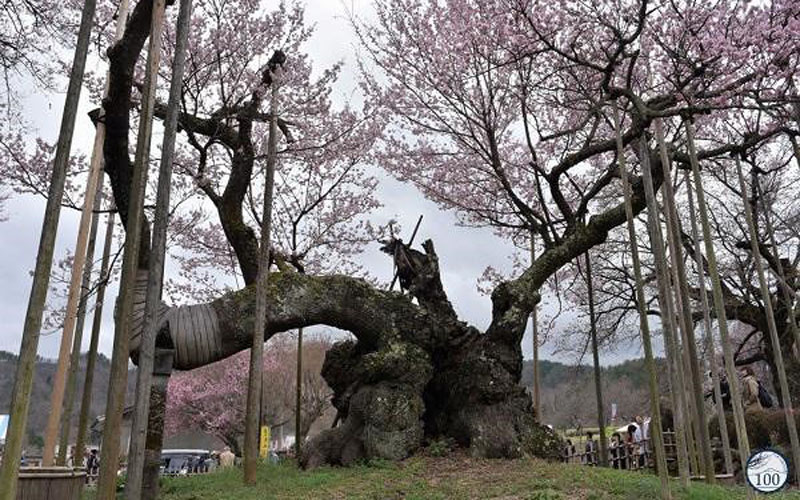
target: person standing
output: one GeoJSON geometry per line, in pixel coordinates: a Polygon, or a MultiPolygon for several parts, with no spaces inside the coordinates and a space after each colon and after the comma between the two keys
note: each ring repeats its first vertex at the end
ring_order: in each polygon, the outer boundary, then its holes
{"type": "Polygon", "coordinates": [[[586,433],[587,439],[585,446],[585,451],[583,463],[587,465],[597,465],[596,447],[596,443],[593,438],[593,433],[590,431],[586,433]]]}
{"type": "Polygon", "coordinates": [[[220,467],[225,468],[233,467],[235,462],[235,455],[231,451],[227,445],[219,455],[220,467]]]}
{"type": "Polygon", "coordinates": [[[743,381],[743,402],[745,406],[745,411],[754,411],[763,410],[759,397],[759,384],[751,367],[747,366],[742,371],[743,381]]]}
{"type": "Polygon", "coordinates": [[[622,438],[619,432],[614,432],[612,435],[610,445],[610,454],[612,466],[615,469],[621,469],[622,438]]]}

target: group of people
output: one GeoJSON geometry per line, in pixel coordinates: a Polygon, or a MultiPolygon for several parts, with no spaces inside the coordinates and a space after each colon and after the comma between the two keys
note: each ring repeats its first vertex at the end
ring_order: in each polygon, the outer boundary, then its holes
{"type": "MultiPolygon", "coordinates": [[[[645,419],[638,415],[627,427],[623,432],[617,431],[612,434],[608,447],[608,461],[610,466],[617,469],[637,469],[645,467],[649,453],[648,441],[649,437],[648,431],[650,419],[645,419]]],[[[587,431],[586,440],[583,453],[578,453],[575,445],[568,438],[564,452],[564,460],[569,463],[580,463],[586,465],[599,465],[599,446],[593,431],[587,431]]]]}
{"type": "MultiPolygon", "coordinates": [[[[758,379],[750,366],[746,366],[740,371],[741,381],[741,393],[742,401],[745,411],[757,411],[772,407],[774,403],[771,396],[764,386],[758,379]]],[[[731,392],[728,380],[724,372],[719,374],[721,400],[724,411],[731,411],[731,392]]],[[[706,398],[711,398],[714,403],[717,403],[713,388],[706,392],[706,398]]]]}

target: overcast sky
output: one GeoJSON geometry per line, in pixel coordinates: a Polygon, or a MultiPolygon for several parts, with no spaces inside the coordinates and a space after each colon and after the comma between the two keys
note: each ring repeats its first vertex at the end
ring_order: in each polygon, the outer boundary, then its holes
{"type": "MultiPolygon", "coordinates": [[[[488,326],[491,310],[490,299],[476,290],[477,279],[489,264],[501,270],[509,267],[512,250],[510,244],[494,236],[489,230],[457,227],[454,213],[442,210],[419,194],[413,186],[401,184],[375,169],[380,180],[379,198],[385,206],[374,214],[375,221],[384,224],[391,218],[397,219],[408,234],[421,214],[425,216],[415,243],[430,238],[434,241],[440,261],[443,283],[453,304],[461,318],[482,329],[488,326]]],[[[18,351],[34,265],[45,203],[42,198],[27,195],[14,197],[7,205],[8,220],[0,223],[0,284],[0,350],[18,351]]],[[[317,24],[315,36],[307,47],[318,69],[340,60],[346,61],[338,96],[349,95],[355,78],[355,41],[346,19],[344,4],[334,0],[308,0],[307,20],[317,24]]],[[[63,95],[32,94],[25,99],[26,113],[44,139],[54,141],[60,121],[63,95]]],[[[63,257],[68,249],[74,247],[79,214],[76,210],[63,209],[57,241],[56,259],[63,257]]],[[[96,105],[83,98],[72,151],[89,154],[94,130],[85,113],[96,105]]],[[[389,281],[392,267],[390,259],[379,251],[376,243],[368,248],[361,261],[375,277],[389,281]]],[[[100,344],[100,351],[109,355],[113,339],[112,306],[117,290],[113,287],[108,291],[100,344]]],[[[639,344],[617,346],[614,352],[605,353],[602,360],[605,365],[641,355],[639,344]]],[[[38,354],[47,357],[57,356],[61,331],[41,337],[38,354]]],[[[366,13],[368,2],[364,0],[347,2],[347,8],[366,13]]],[[[551,346],[546,346],[540,351],[543,358],[573,361],[571,357],[553,356],[551,346]]],[[[531,356],[530,326],[522,343],[526,358],[531,356]]],[[[104,70],[97,61],[89,62],[89,68],[99,72],[104,70]]],[[[84,351],[88,348],[90,318],[84,336],[84,351]]],[[[545,301],[541,307],[551,311],[553,306],[545,301]]],[[[98,259],[102,244],[102,235],[98,240],[98,259]]],[[[567,321],[560,322],[562,330],[567,321]]]]}

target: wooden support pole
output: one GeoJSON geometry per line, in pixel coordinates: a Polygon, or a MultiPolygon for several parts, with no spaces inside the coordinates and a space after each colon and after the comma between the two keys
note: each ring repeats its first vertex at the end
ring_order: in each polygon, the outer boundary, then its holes
{"type": "MultiPolygon", "coordinates": [[[[57,461],[58,465],[64,465],[66,461],[72,410],[77,381],[77,373],[83,334],[88,287],[91,276],[95,243],[99,216],[95,213],[99,210],[103,187],[103,175],[102,152],[105,136],[105,123],[102,117],[96,123],[95,135],[89,169],[89,173],[76,246],[76,254],[86,241],[86,225],[89,215],[88,211],[92,210],[88,244],[86,248],[86,256],[82,261],[76,258],[73,262],[72,273],[62,337],[62,349],[66,340],[66,334],[71,322],[75,323],[72,353],[67,365],[68,373],[66,387],[66,394],[61,393],[64,409],[50,412],[47,431],[53,431],[50,426],[55,424],[56,415],[60,412],[60,420],[61,436],[57,461]],[[76,294],[73,284],[82,266],[83,275],[80,287],[76,294]],[[76,315],[73,315],[76,297],[78,301],[76,315]],[[90,191],[96,185],[95,191],[90,191]]],[[[115,33],[115,42],[121,38],[125,30],[128,8],[128,0],[123,0],[118,9],[115,33]]],[[[48,451],[53,448],[48,445],[46,432],[43,464],[47,465],[48,451]]],[[[51,407],[55,402],[59,385],[55,383],[52,396],[51,407]]],[[[56,378],[57,383],[59,373],[63,360],[59,357],[56,378]]],[[[107,74],[104,97],[108,94],[108,78],[107,74]]]]}
{"type": "Polygon", "coordinates": [[[632,197],[632,190],[628,176],[618,108],[613,107],[613,116],[616,144],[617,159],[619,166],[619,175],[622,180],[628,237],[632,258],[635,283],[637,308],[639,315],[639,321],[648,379],[651,415],[651,441],[654,445],[657,472],[661,483],[661,498],[666,499],[671,498],[671,494],[665,452],[658,385],[658,380],[652,347],[652,343],[647,314],[647,307],[637,243],[632,197]]]}
{"type": "Polygon", "coordinates": [[[51,177],[29,300],[27,308],[11,400],[10,417],[4,449],[4,456],[12,458],[4,460],[0,466],[0,500],[15,500],[20,455],[25,434],[43,311],[48,290],[55,243],[77,111],[96,4],[96,0],[85,0],[72,64],[51,177]]]}
{"type": "MultiPolygon", "coordinates": [[[[61,431],[58,448],[57,465],[66,465],[67,459],[70,433],[72,420],[73,404],[77,387],[77,381],[86,312],[90,291],[91,277],[93,270],[95,248],[99,222],[103,184],[102,172],[99,180],[93,206],[93,212],[81,284],[80,297],[77,312],[77,317],[69,366],[64,403],[64,408],[61,414],[60,427],[61,431]]],[[[73,452],[73,465],[76,458],[76,452],[73,452]]]]}
{"type": "Polygon", "coordinates": [[[122,426],[122,421],[127,383],[127,375],[129,352],[129,341],[132,328],[136,276],[139,264],[139,254],[144,217],[143,209],[149,161],[153,116],[160,59],[161,41],[165,11],[165,0],[154,0],[151,21],[150,37],[136,149],[130,188],[130,202],[126,232],[120,287],[117,305],[115,332],[111,364],[109,385],[102,442],[102,451],[97,491],[97,498],[101,500],[112,500],[115,496],[118,465],[121,447],[119,430],[122,426]]]}
{"type": "Polygon", "coordinates": [[[687,454],[691,449],[691,442],[688,426],[689,418],[685,393],[686,385],[679,346],[676,337],[676,317],[670,289],[670,277],[667,267],[665,251],[650,165],[650,151],[645,140],[640,138],[640,159],[642,167],[644,189],[647,207],[648,225],[651,247],[654,256],[658,288],[658,295],[661,312],[662,326],[667,356],[667,362],[671,370],[671,382],[676,442],[678,449],[678,455],[680,476],[684,485],[688,485],[689,479],[687,454]]]}
{"type": "MultiPolygon", "coordinates": [[[[531,312],[532,334],[533,382],[533,396],[534,410],[538,421],[541,422],[543,417],[540,394],[539,349],[538,326],[538,304],[533,307],[531,312]]],[[[535,234],[531,232],[530,242],[531,264],[535,262],[536,253],[535,246],[535,234]]]]}
{"type": "Polygon", "coordinates": [[[728,331],[727,318],[722,290],[712,238],[707,205],[705,199],[694,140],[694,129],[691,121],[687,119],[684,123],[687,134],[687,143],[698,207],[709,273],[711,280],[715,314],[719,327],[725,367],[730,390],[738,445],[738,451],[741,464],[746,464],[751,454],[742,404],[740,386],[736,371],[728,331]]]}
{"type": "Polygon", "coordinates": [[[159,486],[161,478],[161,460],[164,426],[164,417],[166,409],[169,378],[171,374],[175,352],[172,348],[167,349],[156,347],[154,355],[154,365],[150,398],[150,411],[148,418],[145,458],[143,466],[142,489],[141,498],[146,500],[159,498],[159,486]]]}
{"type": "Polygon", "coordinates": [[[703,376],[697,349],[691,308],[689,302],[689,287],[683,255],[682,232],[675,201],[675,196],[671,178],[671,160],[667,152],[661,120],[656,120],[654,126],[658,143],[663,172],[663,195],[672,268],[677,279],[673,285],[674,293],[679,308],[683,333],[684,349],[690,369],[690,385],[693,401],[696,445],[702,469],[709,484],[715,483],[715,470],[704,400],[703,376]]]}
{"type": "MultiPolygon", "coordinates": [[[[676,342],[677,355],[680,359],[676,362],[680,364],[683,372],[684,385],[681,389],[685,407],[684,412],[684,430],[686,437],[687,448],[691,473],[695,476],[700,476],[702,473],[700,466],[702,462],[699,457],[696,435],[696,414],[693,399],[687,396],[692,389],[686,376],[690,371],[685,349],[681,343],[685,344],[682,330],[677,326],[679,322],[676,321],[675,334],[677,335],[676,342]]],[[[673,312],[677,307],[673,300],[673,312]]]]}
{"type": "MultiPolygon", "coordinates": [[[[771,296],[759,249],[758,235],[752,210],[747,195],[747,188],[738,155],[735,160],[739,182],[740,192],[744,206],[745,216],[748,228],[752,254],[758,277],[764,308],[766,314],[769,333],[773,348],[773,353],[781,394],[781,399],[791,444],[792,463],[800,465],[800,441],[793,413],[793,408],[786,375],[785,367],[774,315],[771,296]]],[[[796,484],[800,484],[800,467],[794,466],[796,484]]]]}
{"type": "Polygon", "coordinates": [[[599,460],[599,465],[603,467],[608,467],[608,452],[607,439],[605,430],[606,424],[604,414],[604,405],[602,393],[602,387],[601,370],[599,358],[599,347],[597,335],[597,328],[595,311],[594,294],[591,259],[590,253],[588,250],[584,255],[585,260],[590,324],[590,330],[593,359],[594,380],[595,386],[597,409],[597,422],[599,430],[599,451],[600,455],[599,460]]]}
{"type": "Polygon", "coordinates": [[[134,412],[131,429],[130,451],[128,455],[128,473],[126,485],[126,497],[130,500],[139,500],[142,496],[142,482],[150,405],[159,311],[162,295],[170,196],[175,144],[178,128],[178,119],[181,103],[183,78],[192,4],[192,0],[181,0],[177,23],[176,41],[167,109],[165,120],[152,237],[152,248],[150,253],[143,322],[138,357],[134,412]]]}
{"type": "Polygon", "coordinates": [[[105,136],[98,131],[104,128],[101,125],[96,133],[92,157],[90,164],[89,173],[79,225],[74,257],[71,271],[69,288],[60,347],[51,396],[50,410],[45,431],[42,465],[46,467],[53,465],[54,456],[65,391],[67,371],[69,367],[70,350],[77,317],[77,310],[81,293],[81,282],[85,261],[92,212],[101,171],[102,144],[105,136]]]}
{"type": "Polygon", "coordinates": [[[244,484],[255,485],[259,452],[259,418],[260,414],[264,333],[266,329],[267,291],[269,276],[272,206],[275,170],[277,158],[277,117],[279,112],[278,99],[278,92],[281,70],[278,66],[272,73],[271,98],[267,160],[265,172],[265,182],[260,240],[259,261],[256,289],[255,317],[250,360],[246,414],[244,446],[244,484]]]}
{"type": "Polygon", "coordinates": [[[97,355],[106,287],[109,278],[110,252],[113,241],[114,213],[110,212],[107,216],[106,230],[98,285],[96,295],[89,349],[87,355],[86,368],[75,449],[74,455],[78,459],[73,461],[74,466],[82,466],[85,455],[85,445],[89,424],[94,374],[97,355]]]}
{"type": "Polygon", "coordinates": [[[302,443],[304,437],[301,432],[302,420],[301,406],[302,394],[302,359],[303,337],[303,328],[298,329],[297,355],[296,368],[296,394],[295,417],[295,456],[299,461],[302,443]]]}
{"type": "Polygon", "coordinates": [[[704,341],[707,353],[717,411],[716,411],[722,444],[725,463],[726,473],[730,474],[734,473],[727,422],[725,415],[719,376],[719,368],[717,363],[715,343],[713,337],[710,309],[706,288],[702,254],[698,227],[694,207],[693,189],[687,171],[685,179],[688,201],[688,209],[694,246],[694,263],[701,299],[701,306],[703,313],[704,341]]]}

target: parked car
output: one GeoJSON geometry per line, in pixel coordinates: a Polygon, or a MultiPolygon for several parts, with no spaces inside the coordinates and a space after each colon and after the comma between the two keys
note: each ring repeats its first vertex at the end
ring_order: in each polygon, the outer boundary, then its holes
{"type": "Polygon", "coordinates": [[[161,473],[167,475],[183,475],[207,472],[211,458],[211,453],[209,450],[197,449],[167,449],[162,451],[161,460],[161,473]]]}

